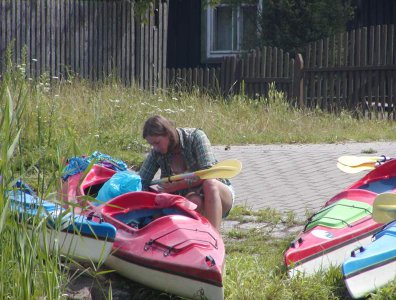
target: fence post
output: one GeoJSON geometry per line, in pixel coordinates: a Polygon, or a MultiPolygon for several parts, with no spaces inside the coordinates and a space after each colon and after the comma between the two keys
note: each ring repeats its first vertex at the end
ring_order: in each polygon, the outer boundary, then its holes
{"type": "Polygon", "coordinates": [[[241,85],[243,69],[243,61],[239,55],[235,57],[235,70],[233,80],[234,89],[235,93],[241,93],[241,85]]]}
{"type": "Polygon", "coordinates": [[[297,102],[299,106],[299,108],[303,108],[305,107],[304,98],[304,94],[303,73],[304,63],[302,55],[299,52],[296,56],[295,61],[295,65],[293,77],[293,83],[294,87],[293,96],[297,98],[297,102]]]}

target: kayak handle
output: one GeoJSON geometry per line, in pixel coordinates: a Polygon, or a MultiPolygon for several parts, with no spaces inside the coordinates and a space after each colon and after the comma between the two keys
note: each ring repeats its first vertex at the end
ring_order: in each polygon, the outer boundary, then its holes
{"type": "Polygon", "coordinates": [[[93,221],[93,218],[97,218],[98,219],[98,223],[101,224],[103,221],[104,223],[104,220],[102,216],[100,215],[96,215],[95,212],[90,212],[87,217],[88,222],[89,221],[93,221]]]}
{"type": "Polygon", "coordinates": [[[364,247],[362,246],[359,247],[351,251],[351,257],[356,257],[357,252],[358,253],[361,253],[365,251],[364,247]]]}
{"type": "Polygon", "coordinates": [[[302,237],[299,237],[299,238],[292,241],[290,245],[292,248],[297,248],[297,246],[303,243],[303,241],[302,237]]]}

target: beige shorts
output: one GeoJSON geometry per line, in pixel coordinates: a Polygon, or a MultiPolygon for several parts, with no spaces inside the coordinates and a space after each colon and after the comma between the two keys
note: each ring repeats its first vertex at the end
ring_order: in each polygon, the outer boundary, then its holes
{"type": "Polygon", "coordinates": [[[223,213],[223,219],[227,217],[233,206],[235,198],[235,191],[232,185],[227,185],[227,186],[231,193],[232,197],[232,205],[231,207],[227,212],[223,213]]]}

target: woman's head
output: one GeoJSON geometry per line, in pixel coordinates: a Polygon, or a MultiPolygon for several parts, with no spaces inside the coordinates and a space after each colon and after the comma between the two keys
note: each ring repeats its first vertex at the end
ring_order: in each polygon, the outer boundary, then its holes
{"type": "Polygon", "coordinates": [[[173,123],[167,119],[159,115],[154,115],[146,120],[143,127],[143,138],[147,140],[150,145],[154,148],[154,150],[163,154],[164,154],[171,150],[175,147],[177,143],[178,135],[175,127],[173,123]]]}

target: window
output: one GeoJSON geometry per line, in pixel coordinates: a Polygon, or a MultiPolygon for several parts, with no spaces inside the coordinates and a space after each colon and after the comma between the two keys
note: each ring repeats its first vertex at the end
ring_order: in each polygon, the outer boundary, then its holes
{"type": "Polygon", "coordinates": [[[234,6],[223,4],[216,7],[209,7],[205,10],[206,16],[206,41],[204,42],[206,59],[220,58],[225,55],[230,55],[239,53],[246,48],[252,35],[256,34],[257,22],[257,15],[259,10],[260,2],[256,5],[246,5],[234,6]]]}

